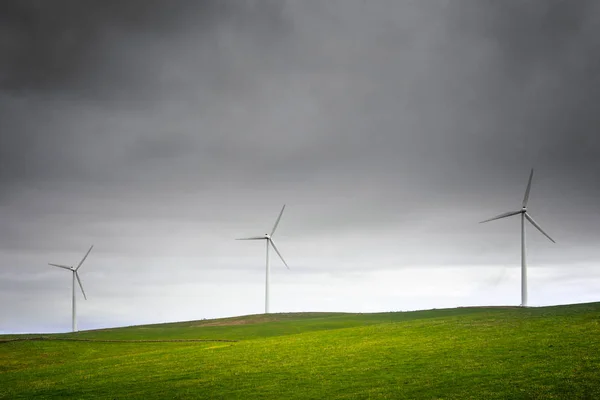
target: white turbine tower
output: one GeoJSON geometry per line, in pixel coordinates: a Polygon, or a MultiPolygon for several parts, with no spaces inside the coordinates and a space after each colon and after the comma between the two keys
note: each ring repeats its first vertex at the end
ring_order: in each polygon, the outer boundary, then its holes
{"type": "Polygon", "coordinates": [[[289,267],[283,258],[272,239],[283,213],[285,208],[285,204],[284,204],[270,234],[266,234],[263,236],[259,236],[246,238],[236,239],[237,240],[266,240],[266,277],[265,300],[265,314],[269,313],[269,285],[270,281],[269,274],[269,246],[271,245],[282,261],[289,270],[289,267]]]}
{"type": "Polygon", "coordinates": [[[83,258],[76,267],[57,264],[49,263],[49,265],[61,268],[66,269],[72,272],[72,331],[75,332],[77,331],[76,315],[76,306],[75,283],[76,279],[82,291],[83,297],[87,300],[81,281],[77,272],[93,248],[93,244],[83,258]]]}
{"type": "Polygon", "coordinates": [[[519,214],[521,215],[521,307],[527,307],[527,271],[526,252],[525,219],[526,219],[545,236],[554,243],[556,243],[534,220],[528,212],[527,207],[532,181],[534,170],[532,169],[530,174],[528,183],[523,201],[521,210],[507,212],[481,222],[482,223],[504,218],[519,214]]]}

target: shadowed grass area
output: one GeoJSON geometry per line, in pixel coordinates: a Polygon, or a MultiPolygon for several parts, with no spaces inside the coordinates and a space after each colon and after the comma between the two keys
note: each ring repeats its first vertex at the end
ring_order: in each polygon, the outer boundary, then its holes
{"type": "Polygon", "coordinates": [[[376,324],[405,321],[428,318],[438,318],[442,316],[465,315],[486,312],[495,313],[506,309],[500,308],[458,308],[454,309],[432,310],[410,312],[396,312],[363,314],[341,313],[297,313],[263,314],[210,320],[184,322],[99,330],[47,336],[65,338],[72,337],[98,339],[106,338],[115,339],[139,340],[148,339],[230,339],[235,340],[287,335],[311,331],[318,331],[376,324]]]}
{"type": "Polygon", "coordinates": [[[20,399],[43,398],[174,398],[239,399],[338,398],[342,399],[391,398],[463,399],[474,398],[497,399],[515,398],[554,399],[600,398],[600,303],[524,309],[514,308],[465,308],[399,313],[360,314],[312,313],[261,315],[215,320],[123,328],[46,336],[67,339],[71,337],[105,340],[235,339],[238,342],[86,342],[55,340],[0,343],[0,398],[20,399]]]}

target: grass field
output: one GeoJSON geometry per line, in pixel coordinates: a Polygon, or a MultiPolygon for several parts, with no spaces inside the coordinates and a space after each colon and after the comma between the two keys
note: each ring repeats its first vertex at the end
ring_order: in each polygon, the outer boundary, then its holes
{"type": "Polygon", "coordinates": [[[97,398],[122,399],[471,399],[600,399],[600,303],[541,308],[464,308],[397,313],[360,314],[322,313],[273,314],[80,332],[75,334],[0,336],[0,377],[0,398],[13,399],[97,398]]]}

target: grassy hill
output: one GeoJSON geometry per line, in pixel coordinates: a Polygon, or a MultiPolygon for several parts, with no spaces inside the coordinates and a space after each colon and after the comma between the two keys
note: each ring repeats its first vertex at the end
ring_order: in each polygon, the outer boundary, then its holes
{"type": "Polygon", "coordinates": [[[232,318],[110,329],[55,335],[0,336],[0,398],[15,399],[71,398],[144,399],[296,399],[470,399],[600,399],[600,303],[564,306],[536,308],[464,308],[397,313],[357,314],[333,313],[305,313],[258,315],[232,318]]]}

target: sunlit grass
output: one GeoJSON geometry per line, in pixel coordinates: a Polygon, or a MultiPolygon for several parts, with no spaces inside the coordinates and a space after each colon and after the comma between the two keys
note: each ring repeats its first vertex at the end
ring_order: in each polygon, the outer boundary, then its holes
{"type": "Polygon", "coordinates": [[[161,398],[252,399],[329,398],[359,399],[374,398],[505,399],[510,398],[553,399],[600,398],[600,303],[530,309],[468,308],[402,313],[356,314],[277,314],[117,329],[48,336],[52,338],[80,338],[112,340],[231,339],[237,342],[82,342],[63,340],[25,341],[0,343],[0,397],[13,399],[52,398],[161,398]]]}

